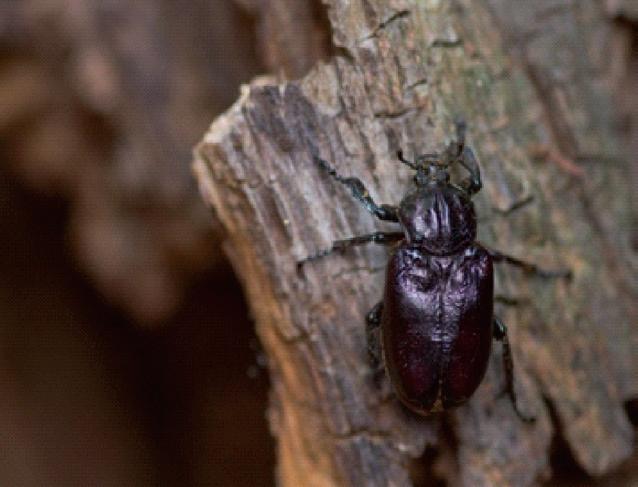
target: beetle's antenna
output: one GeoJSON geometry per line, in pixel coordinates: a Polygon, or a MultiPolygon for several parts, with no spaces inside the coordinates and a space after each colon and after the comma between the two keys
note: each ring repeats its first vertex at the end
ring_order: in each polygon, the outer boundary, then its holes
{"type": "Polygon", "coordinates": [[[461,159],[465,146],[465,142],[467,125],[461,118],[455,122],[456,132],[456,139],[450,142],[445,152],[445,160],[447,166],[461,159]]]}
{"type": "Polygon", "coordinates": [[[404,158],[402,150],[399,150],[397,154],[399,161],[407,165],[414,170],[418,170],[419,166],[413,162],[408,160],[404,158]]]}
{"type": "Polygon", "coordinates": [[[460,119],[455,122],[457,134],[456,147],[457,145],[457,152],[456,157],[460,157],[464,149],[466,133],[467,129],[467,125],[465,121],[460,119]]]}

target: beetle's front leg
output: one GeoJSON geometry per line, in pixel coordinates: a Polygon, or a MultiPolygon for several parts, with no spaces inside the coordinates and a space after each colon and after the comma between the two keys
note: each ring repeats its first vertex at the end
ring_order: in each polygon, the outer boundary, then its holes
{"type": "Polygon", "coordinates": [[[488,252],[494,261],[498,263],[506,263],[521,268],[524,272],[535,274],[544,278],[566,278],[568,279],[572,277],[572,272],[568,269],[562,269],[550,271],[542,269],[536,265],[506,254],[487,248],[488,252]]]}
{"type": "Polygon", "coordinates": [[[495,317],[494,322],[493,335],[496,340],[501,342],[503,347],[503,352],[502,352],[506,383],[505,384],[504,393],[508,395],[513,405],[515,412],[524,422],[535,422],[535,417],[527,415],[520,411],[517,401],[514,385],[514,367],[512,355],[507,333],[507,327],[503,324],[499,318],[495,317]]]}
{"type": "Polygon", "coordinates": [[[326,161],[316,156],[315,160],[321,169],[322,169],[332,176],[335,180],[347,187],[351,192],[352,196],[356,199],[371,213],[381,220],[398,222],[397,208],[393,206],[384,204],[380,205],[376,204],[360,179],[352,177],[344,177],[338,174],[336,170],[326,161]]]}
{"type": "Polygon", "coordinates": [[[379,301],[366,316],[366,339],[368,356],[373,373],[373,378],[375,383],[378,385],[383,375],[383,369],[381,343],[380,331],[381,317],[383,309],[383,302],[379,301]]]}
{"type": "Polygon", "coordinates": [[[337,251],[344,251],[350,247],[362,245],[369,243],[374,243],[382,245],[389,245],[403,239],[405,235],[401,232],[375,232],[373,233],[341,240],[334,241],[332,247],[309,256],[297,262],[298,268],[301,268],[306,262],[316,260],[327,256],[337,251]]]}

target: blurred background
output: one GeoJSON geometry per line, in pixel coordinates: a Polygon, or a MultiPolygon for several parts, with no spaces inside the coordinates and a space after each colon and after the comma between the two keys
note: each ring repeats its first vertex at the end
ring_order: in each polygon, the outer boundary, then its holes
{"type": "MultiPolygon", "coordinates": [[[[0,486],[111,486],[176,485],[268,486],[274,483],[274,445],[266,424],[267,376],[240,287],[220,250],[224,234],[202,202],[190,170],[191,150],[212,120],[237,98],[240,84],[266,72],[300,78],[317,60],[331,56],[330,31],[321,2],[309,0],[281,1],[295,31],[280,29],[274,19],[283,13],[268,10],[258,0],[135,0],[0,0],[0,217],[2,221],[0,295],[0,486]]],[[[632,40],[632,61],[625,64],[618,91],[629,140],[638,146],[636,87],[638,24],[623,15],[617,18],[618,34],[632,40]]],[[[563,445],[556,445],[554,486],[584,479],[563,445]]]]}
{"type": "Polygon", "coordinates": [[[215,116],[230,105],[238,95],[240,85],[266,69],[256,48],[254,15],[248,5],[227,1],[170,1],[0,0],[0,217],[2,221],[0,299],[0,486],[272,485],[274,451],[266,420],[267,380],[242,292],[220,250],[221,234],[201,200],[191,173],[191,150],[215,116]]]}

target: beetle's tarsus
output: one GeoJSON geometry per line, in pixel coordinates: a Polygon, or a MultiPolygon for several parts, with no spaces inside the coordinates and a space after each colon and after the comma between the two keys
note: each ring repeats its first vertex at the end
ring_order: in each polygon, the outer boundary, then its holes
{"type": "Polygon", "coordinates": [[[325,257],[336,251],[341,249],[330,248],[319,252],[315,254],[306,257],[298,261],[297,262],[297,270],[301,270],[306,263],[312,261],[325,257]]]}

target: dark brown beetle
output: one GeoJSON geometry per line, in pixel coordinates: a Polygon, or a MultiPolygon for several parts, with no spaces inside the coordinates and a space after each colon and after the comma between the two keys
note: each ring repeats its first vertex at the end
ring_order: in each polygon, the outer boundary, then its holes
{"type": "Polygon", "coordinates": [[[414,189],[405,196],[398,207],[376,204],[359,179],[342,177],[324,160],[316,158],[320,167],[349,189],[354,197],[379,219],[400,223],[403,232],[377,232],[334,242],[331,248],[300,261],[299,265],[350,247],[367,243],[396,244],[387,266],[384,300],[376,305],[367,316],[367,336],[369,353],[374,366],[378,367],[383,357],[388,375],[401,402],[411,410],[422,415],[461,405],[469,399],[484,377],[490,354],[492,338],[502,342],[506,383],[504,392],[508,394],[519,417],[525,421],[533,421],[532,417],[522,413],[517,405],[514,387],[512,356],[505,325],[493,315],[494,290],[493,262],[507,262],[544,277],[569,276],[568,271],[547,272],[521,260],[490,250],[476,242],[477,222],[471,197],[482,188],[479,166],[472,150],[464,145],[465,129],[464,123],[457,123],[458,136],[442,154],[427,154],[419,156],[414,162],[406,160],[398,153],[399,160],[416,171],[414,189]],[[457,185],[450,181],[448,166],[459,162],[469,173],[469,177],[457,185]]]}

